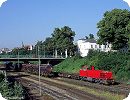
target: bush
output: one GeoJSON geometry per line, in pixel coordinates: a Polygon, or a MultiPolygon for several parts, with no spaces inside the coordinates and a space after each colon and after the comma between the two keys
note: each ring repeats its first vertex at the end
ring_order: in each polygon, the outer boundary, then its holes
{"type": "Polygon", "coordinates": [[[0,82],[4,80],[5,77],[4,74],[0,73],[0,82]]]}
{"type": "Polygon", "coordinates": [[[22,98],[20,99],[24,98],[24,91],[22,87],[19,83],[15,82],[14,86],[12,87],[10,87],[8,82],[4,81],[0,82],[0,89],[1,87],[0,92],[4,98],[10,99],[15,98],[22,98]]]}
{"type": "Polygon", "coordinates": [[[10,83],[6,80],[5,81],[5,77],[4,74],[0,73],[0,93],[1,93],[3,97],[7,98],[8,100],[12,98],[17,98],[15,99],[19,98],[23,99],[21,98],[24,97],[25,93],[24,95],[24,89],[23,88],[19,83],[15,82],[14,84],[10,83]]]}

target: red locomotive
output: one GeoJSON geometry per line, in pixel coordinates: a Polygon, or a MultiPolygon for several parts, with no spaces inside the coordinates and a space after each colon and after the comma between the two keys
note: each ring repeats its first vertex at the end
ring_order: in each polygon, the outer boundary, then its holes
{"type": "Polygon", "coordinates": [[[112,72],[108,71],[100,70],[95,70],[95,67],[93,66],[91,66],[91,70],[90,68],[89,70],[87,66],[83,66],[81,70],[80,68],[79,75],[81,79],[93,82],[105,84],[114,84],[114,81],[112,72]]]}

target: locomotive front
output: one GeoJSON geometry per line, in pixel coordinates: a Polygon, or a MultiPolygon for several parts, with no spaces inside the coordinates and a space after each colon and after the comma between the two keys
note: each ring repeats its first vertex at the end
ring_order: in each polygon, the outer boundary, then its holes
{"type": "Polygon", "coordinates": [[[87,69],[89,68],[85,66],[83,66],[81,70],[80,68],[79,74],[80,78],[81,78],[88,81],[93,82],[105,84],[114,84],[115,82],[114,81],[112,72],[108,71],[100,70],[95,70],[95,67],[93,66],[91,66],[91,69],[87,69]]]}

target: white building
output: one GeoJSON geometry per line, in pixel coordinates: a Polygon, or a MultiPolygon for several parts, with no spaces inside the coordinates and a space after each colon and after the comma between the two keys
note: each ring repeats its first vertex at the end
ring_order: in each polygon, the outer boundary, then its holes
{"type": "Polygon", "coordinates": [[[106,52],[110,51],[111,49],[111,45],[110,44],[104,45],[100,45],[96,43],[97,41],[93,39],[80,39],[77,41],[78,51],[82,57],[88,56],[87,55],[90,49],[103,51],[106,52]]]}
{"type": "Polygon", "coordinates": [[[26,48],[28,50],[33,50],[33,45],[25,45],[24,48],[26,48]]]}
{"type": "Polygon", "coordinates": [[[0,50],[0,54],[3,53],[8,53],[12,51],[13,50],[11,50],[8,48],[3,48],[1,49],[0,50]]]}

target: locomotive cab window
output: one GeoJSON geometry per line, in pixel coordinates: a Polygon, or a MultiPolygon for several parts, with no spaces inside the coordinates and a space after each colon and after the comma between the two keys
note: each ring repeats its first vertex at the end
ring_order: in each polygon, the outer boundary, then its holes
{"type": "Polygon", "coordinates": [[[82,65],[82,70],[87,70],[88,68],[88,66],[84,65],[83,67],[82,65]]]}

